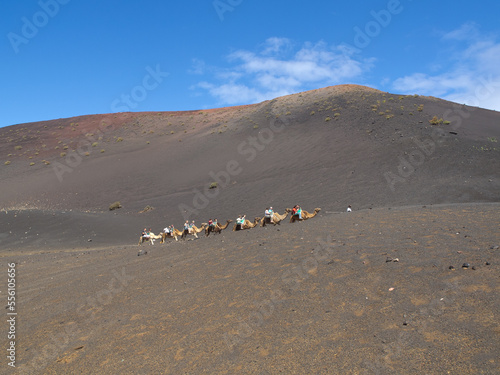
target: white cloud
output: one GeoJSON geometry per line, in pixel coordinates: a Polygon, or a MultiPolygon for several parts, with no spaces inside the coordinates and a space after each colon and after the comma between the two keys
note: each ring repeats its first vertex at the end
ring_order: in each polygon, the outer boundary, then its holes
{"type": "Polygon", "coordinates": [[[445,34],[441,39],[446,44],[457,43],[451,46],[450,56],[447,62],[441,62],[441,66],[447,67],[447,70],[438,74],[431,74],[419,72],[396,79],[393,83],[393,88],[397,91],[403,93],[437,96],[452,101],[496,110],[500,110],[500,51],[500,44],[493,37],[481,35],[475,25],[467,22],[458,29],[445,34]]]}
{"type": "Polygon", "coordinates": [[[292,40],[284,38],[269,38],[263,44],[261,50],[257,52],[242,50],[235,51],[227,56],[227,61],[231,66],[226,69],[216,69],[212,82],[204,81],[194,87],[206,90],[218,100],[218,104],[230,104],[253,103],[314,88],[342,83],[359,78],[370,69],[373,63],[373,59],[354,59],[353,52],[339,46],[330,46],[323,42],[314,43],[306,43],[294,52],[292,40]]]}

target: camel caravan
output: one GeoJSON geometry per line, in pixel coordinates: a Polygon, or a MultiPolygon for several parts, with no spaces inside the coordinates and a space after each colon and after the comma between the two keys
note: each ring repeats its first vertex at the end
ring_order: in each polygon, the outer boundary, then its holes
{"type": "MultiPolygon", "coordinates": [[[[206,223],[202,223],[200,229],[193,222],[185,221],[182,231],[177,229],[172,225],[167,227],[159,234],[155,234],[149,229],[144,228],[139,240],[139,245],[145,242],[149,242],[153,246],[155,240],[160,240],[160,243],[164,243],[167,238],[173,238],[177,242],[179,237],[184,240],[190,235],[198,239],[198,234],[204,232],[207,238],[212,232],[214,235],[219,234],[228,227],[232,220],[227,220],[225,224],[221,225],[216,219],[211,219],[206,223]]],[[[317,215],[322,208],[315,208],[312,213],[302,210],[299,205],[295,205],[292,209],[286,208],[284,214],[275,213],[272,207],[266,208],[264,217],[255,217],[253,222],[247,219],[245,215],[240,215],[233,226],[232,231],[238,231],[251,229],[259,225],[264,228],[267,225],[278,225],[290,215],[290,223],[307,220],[317,215]]]]}

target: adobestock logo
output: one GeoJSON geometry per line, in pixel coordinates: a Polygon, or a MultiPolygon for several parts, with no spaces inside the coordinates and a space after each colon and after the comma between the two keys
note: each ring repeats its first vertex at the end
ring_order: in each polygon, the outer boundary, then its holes
{"type": "Polygon", "coordinates": [[[143,78],[141,84],[136,86],[131,89],[130,94],[121,94],[120,99],[115,99],[111,104],[111,108],[112,112],[126,112],[137,107],[138,103],[142,102],[147,99],[148,92],[157,88],[164,78],[168,76],[168,73],[161,71],[159,64],[157,64],[155,70],[149,66],[146,67],[147,74],[143,78]]]}
{"type": "Polygon", "coordinates": [[[224,13],[234,11],[235,7],[241,4],[243,0],[214,0],[212,4],[213,4],[215,11],[216,11],[221,22],[224,21],[224,13]]]}
{"type": "Polygon", "coordinates": [[[358,52],[362,49],[366,48],[371,42],[375,38],[381,33],[384,28],[388,27],[392,20],[394,15],[400,14],[404,9],[404,8],[401,4],[400,0],[389,0],[387,3],[386,8],[378,11],[372,10],[370,12],[372,19],[366,23],[364,27],[361,28],[357,26],[353,28],[355,35],[353,40],[354,46],[350,45],[346,43],[345,45],[352,50],[358,52]]]}
{"type": "Polygon", "coordinates": [[[47,25],[50,19],[55,17],[59,13],[60,5],[65,5],[71,0],[45,0],[47,1],[40,0],[38,4],[42,10],[36,12],[32,15],[31,20],[26,17],[21,18],[23,24],[21,28],[21,35],[12,32],[8,32],[7,36],[15,53],[19,53],[19,46],[22,44],[28,44],[31,39],[37,35],[39,30],[47,25]]]}

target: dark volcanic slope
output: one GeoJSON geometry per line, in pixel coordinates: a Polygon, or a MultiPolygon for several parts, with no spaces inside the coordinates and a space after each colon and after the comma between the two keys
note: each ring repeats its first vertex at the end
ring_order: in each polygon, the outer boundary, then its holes
{"type": "MultiPolygon", "coordinates": [[[[414,374],[498,374],[499,331],[498,326],[498,246],[500,242],[498,227],[499,204],[454,205],[365,210],[333,215],[322,215],[301,223],[282,223],[279,227],[257,228],[241,232],[225,231],[220,235],[197,240],[142,246],[149,254],[137,256],[137,246],[116,246],[101,250],[53,251],[47,254],[22,254],[16,256],[19,289],[18,370],[27,374],[414,374]],[[469,262],[468,270],[460,267],[469,262]],[[400,260],[387,262],[387,258],[400,260]]],[[[5,264],[14,257],[1,254],[5,264]]],[[[5,318],[3,331],[8,332],[5,318]]]]}
{"type": "Polygon", "coordinates": [[[116,215],[144,218],[144,225],[157,225],[155,231],[168,224],[179,226],[186,216],[201,222],[217,216],[221,221],[244,212],[248,217],[261,216],[265,206],[272,205],[279,211],[299,202],[307,211],[319,206],[324,210],[339,211],[351,203],[355,208],[457,202],[500,201],[500,116],[497,112],[463,106],[429,97],[395,95],[359,86],[343,85],[286,96],[254,105],[192,112],[128,113],[89,116],[13,126],[0,130],[0,153],[3,159],[0,169],[0,207],[5,209],[28,208],[103,212],[113,201],[121,201],[123,208],[116,215]],[[153,212],[137,214],[147,205],[155,207],[153,212]],[[209,190],[211,182],[218,182],[218,188],[209,190]],[[434,126],[430,122],[435,115],[439,123],[434,126]]]}

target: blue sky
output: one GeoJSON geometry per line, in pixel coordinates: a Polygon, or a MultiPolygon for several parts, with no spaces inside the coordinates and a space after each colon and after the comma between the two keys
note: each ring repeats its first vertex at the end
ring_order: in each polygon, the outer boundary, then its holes
{"type": "Polygon", "coordinates": [[[7,0],[2,3],[0,43],[0,126],[90,114],[129,111],[162,111],[202,109],[259,102],[279,96],[337,84],[355,83],[394,93],[429,95],[500,111],[500,2],[491,0],[476,1],[382,0],[367,1],[223,0],[183,1],[147,0],[140,1],[108,0],[7,0]]]}

